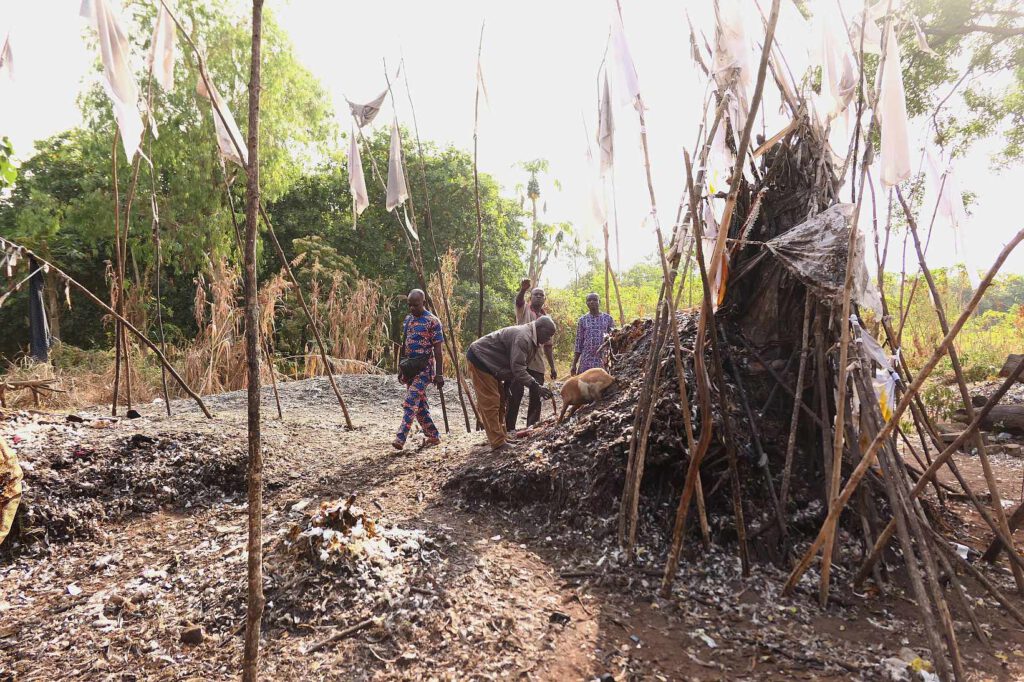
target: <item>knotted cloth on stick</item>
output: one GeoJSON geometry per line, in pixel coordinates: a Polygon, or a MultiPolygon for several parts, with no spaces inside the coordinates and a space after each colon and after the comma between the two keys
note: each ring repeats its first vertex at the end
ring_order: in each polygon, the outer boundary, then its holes
{"type": "Polygon", "coordinates": [[[371,101],[365,104],[358,104],[346,99],[358,127],[362,128],[371,123],[379,112],[381,108],[388,91],[386,90],[377,97],[371,101]]]}

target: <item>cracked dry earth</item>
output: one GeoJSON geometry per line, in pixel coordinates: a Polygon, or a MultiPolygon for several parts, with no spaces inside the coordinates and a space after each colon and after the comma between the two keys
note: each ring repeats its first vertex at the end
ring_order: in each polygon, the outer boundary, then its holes
{"type": "MultiPolygon", "coordinates": [[[[269,392],[264,400],[266,597],[261,670],[267,680],[459,679],[618,680],[637,679],[887,679],[883,660],[907,648],[925,652],[913,608],[903,599],[844,594],[826,611],[815,606],[813,576],[792,600],[778,596],[785,574],[763,565],[741,580],[736,552],[716,548],[684,561],[672,599],[655,598],[661,557],[650,556],[638,566],[622,561],[608,532],[562,529],[547,522],[544,512],[464,504],[445,484],[462,468],[492,459],[481,433],[466,434],[453,386],[447,393],[451,432],[439,447],[419,449],[420,433],[398,454],[389,446],[400,415],[401,390],[393,377],[339,376],[357,429],[348,432],[325,379],[281,384],[284,420],[277,419],[269,392]]],[[[245,395],[234,393],[206,399],[216,419],[207,421],[189,401],[175,401],[173,417],[165,417],[162,405],[145,405],[142,419],[96,422],[105,410],[82,411],[82,424],[65,423],[64,416],[0,412],[0,436],[13,442],[27,475],[22,534],[0,557],[0,680],[225,680],[239,677],[245,597],[245,395]]],[[[1012,679],[1022,672],[1024,638],[1018,625],[990,607],[980,612],[994,649],[983,650],[961,631],[965,659],[979,679],[1012,679]]],[[[615,500],[608,501],[608,521],[615,515],[615,500]]]]}

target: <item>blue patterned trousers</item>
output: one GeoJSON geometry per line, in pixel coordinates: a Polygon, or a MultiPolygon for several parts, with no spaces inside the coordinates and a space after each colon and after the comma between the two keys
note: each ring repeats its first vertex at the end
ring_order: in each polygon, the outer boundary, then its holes
{"type": "Polygon", "coordinates": [[[406,395],[403,404],[403,421],[396,435],[397,440],[404,443],[412,426],[413,420],[417,420],[426,437],[431,438],[439,438],[439,432],[431,418],[426,397],[426,388],[431,382],[433,373],[430,365],[421,371],[407,387],[406,395]]]}

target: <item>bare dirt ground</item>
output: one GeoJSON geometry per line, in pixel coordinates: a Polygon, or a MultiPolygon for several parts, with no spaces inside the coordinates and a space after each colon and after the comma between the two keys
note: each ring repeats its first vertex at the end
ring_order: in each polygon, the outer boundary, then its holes
{"type": "MultiPolygon", "coordinates": [[[[632,679],[889,679],[887,658],[926,652],[914,607],[903,594],[851,593],[845,570],[835,574],[836,598],[828,610],[816,607],[816,575],[812,570],[792,600],[778,595],[786,574],[769,564],[755,566],[752,577],[743,579],[733,547],[689,550],[670,600],[655,597],[663,556],[641,546],[640,562],[626,562],[614,547],[615,500],[609,500],[605,521],[583,528],[564,527],[538,509],[468,503],[449,482],[467,468],[544,457],[525,442],[498,456],[487,451],[482,433],[465,434],[454,389],[447,391],[451,432],[437,448],[418,449],[420,434],[399,454],[389,446],[400,415],[401,389],[393,377],[346,376],[340,382],[358,428],[347,432],[325,379],[282,384],[284,421],[277,421],[269,392],[264,403],[266,596],[262,670],[266,680],[459,679],[621,680],[632,679]],[[357,524],[341,537],[328,515],[357,524]],[[358,510],[337,504],[354,494],[358,510]]],[[[0,680],[223,680],[238,678],[245,599],[245,394],[237,393],[207,398],[217,418],[208,421],[189,402],[177,401],[170,419],[159,405],[145,405],[143,419],[95,422],[106,410],[83,411],[83,424],[27,413],[2,413],[0,436],[12,442],[26,471],[26,490],[18,537],[0,552],[0,680]]],[[[982,647],[965,627],[959,633],[966,665],[975,679],[1024,679],[1024,631],[966,580],[992,647],[982,647]]],[[[997,460],[1008,500],[1018,500],[1022,460],[997,460]]],[[[1010,595],[1013,585],[1004,563],[987,572],[1010,595]]],[[[979,547],[988,535],[977,528],[979,547]]]]}

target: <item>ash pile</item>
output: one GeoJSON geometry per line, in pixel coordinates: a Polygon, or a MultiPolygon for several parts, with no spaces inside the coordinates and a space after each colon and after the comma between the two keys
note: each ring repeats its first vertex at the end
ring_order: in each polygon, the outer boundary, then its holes
{"type": "Polygon", "coordinates": [[[440,595],[431,575],[445,563],[440,551],[439,542],[422,530],[405,529],[383,517],[376,517],[356,504],[354,496],[322,504],[316,511],[284,530],[268,560],[268,573],[272,576],[267,598],[274,606],[266,611],[269,624],[291,630],[311,627],[336,618],[337,612],[346,613],[346,621],[379,625],[385,620],[415,622],[423,612],[434,610],[440,603],[440,595]]]}
{"type": "Polygon", "coordinates": [[[245,487],[245,453],[225,437],[193,432],[148,434],[129,431],[129,421],[108,418],[85,420],[25,412],[5,413],[0,427],[15,450],[23,473],[24,490],[10,533],[0,549],[4,556],[44,553],[56,543],[100,536],[103,524],[161,510],[202,508],[242,494],[245,487]]]}

